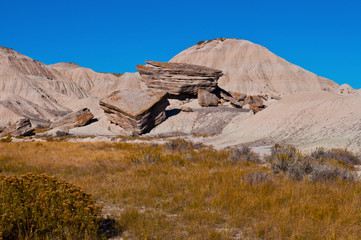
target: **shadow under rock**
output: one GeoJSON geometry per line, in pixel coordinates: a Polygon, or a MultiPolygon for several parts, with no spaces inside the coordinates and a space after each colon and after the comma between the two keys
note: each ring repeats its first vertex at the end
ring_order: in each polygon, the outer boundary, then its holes
{"type": "Polygon", "coordinates": [[[167,118],[174,116],[180,113],[182,111],[179,109],[173,109],[171,110],[167,110],[165,111],[166,117],[167,118]]]}
{"type": "Polygon", "coordinates": [[[98,121],[98,119],[96,118],[94,118],[92,119],[83,126],[87,126],[93,123],[98,121]]]}

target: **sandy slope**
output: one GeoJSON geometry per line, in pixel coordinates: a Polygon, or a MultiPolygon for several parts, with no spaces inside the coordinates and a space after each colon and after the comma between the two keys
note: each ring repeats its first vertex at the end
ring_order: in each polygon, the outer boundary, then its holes
{"type": "Polygon", "coordinates": [[[227,90],[251,94],[257,94],[270,93],[278,95],[289,95],[298,92],[314,90],[324,90],[333,92],[338,90],[338,84],[330,80],[318,76],[277,56],[264,47],[244,40],[228,39],[222,40],[218,39],[206,43],[198,44],[183,51],[171,59],[170,62],[180,62],[201,65],[221,70],[225,75],[219,79],[219,86],[227,90]]]}
{"type": "Polygon", "coordinates": [[[256,145],[269,145],[277,142],[295,145],[303,149],[315,148],[320,146],[329,147],[339,147],[361,152],[361,95],[348,95],[344,96],[337,94],[325,92],[308,92],[306,93],[301,93],[286,97],[263,111],[251,117],[246,118],[242,116],[233,119],[231,123],[223,130],[222,134],[211,139],[208,143],[214,144],[218,146],[228,146],[252,142],[256,145]]]}

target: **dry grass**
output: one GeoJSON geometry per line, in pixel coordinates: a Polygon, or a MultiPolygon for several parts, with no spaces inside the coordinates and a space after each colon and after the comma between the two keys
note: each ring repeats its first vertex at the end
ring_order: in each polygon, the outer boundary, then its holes
{"type": "Polygon", "coordinates": [[[86,192],[92,195],[97,202],[105,205],[105,214],[113,215],[122,226],[124,239],[297,239],[358,239],[361,234],[361,182],[346,182],[339,179],[325,182],[295,181],[282,174],[274,175],[270,167],[249,161],[229,161],[231,152],[200,148],[194,150],[179,143],[167,146],[155,145],[139,145],[123,143],[71,143],[67,142],[19,143],[0,143],[0,172],[4,175],[20,175],[26,173],[44,173],[58,177],[80,187],[86,192]]]}

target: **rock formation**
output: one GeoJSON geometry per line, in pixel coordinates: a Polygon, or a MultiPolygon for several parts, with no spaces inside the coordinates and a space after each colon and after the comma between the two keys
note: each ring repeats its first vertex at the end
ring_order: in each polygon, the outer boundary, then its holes
{"type": "Polygon", "coordinates": [[[165,110],[169,103],[167,99],[167,92],[153,89],[139,90],[130,89],[128,90],[122,90],[116,91],[100,101],[100,105],[101,107],[107,115],[110,121],[133,133],[140,134],[150,131],[154,127],[166,119],[165,110]]]}
{"type": "Polygon", "coordinates": [[[88,108],[84,108],[80,110],[66,115],[60,119],[52,123],[51,128],[55,128],[60,127],[67,129],[84,126],[85,125],[89,123],[94,117],[94,116],[90,111],[88,108]]]}
{"type": "Polygon", "coordinates": [[[138,65],[137,69],[140,74],[149,88],[161,89],[167,91],[170,95],[177,96],[196,96],[199,89],[203,89],[211,92],[216,89],[218,80],[222,75],[221,71],[210,68],[190,64],[174,63],[167,63],[152,61],[146,61],[147,65],[138,65]]]}
{"type": "Polygon", "coordinates": [[[34,128],[33,128],[30,120],[28,119],[21,119],[7,128],[4,129],[1,134],[3,135],[22,136],[26,136],[30,135],[34,132],[34,128]]]}
{"type": "MultiPolygon", "coordinates": [[[[29,118],[34,127],[48,127],[55,121],[67,114],[85,107],[90,109],[97,119],[107,119],[103,110],[100,109],[99,103],[99,99],[108,95],[113,91],[132,88],[136,89],[141,88],[147,88],[138,73],[132,73],[124,74],[120,78],[118,74],[98,73],[90,69],[81,67],[73,63],[60,63],[52,65],[47,65],[32,59],[9,48],[0,47],[0,126],[6,127],[23,118],[29,118]]],[[[112,128],[109,121],[102,121],[102,124],[96,124],[96,133],[119,135],[119,128],[112,128]]],[[[93,135],[95,131],[86,130],[93,135]]]]}
{"type": "Polygon", "coordinates": [[[244,40],[228,39],[216,39],[200,43],[181,52],[170,60],[171,63],[181,63],[194,64],[222,70],[224,75],[218,80],[218,85],[225,90],[230,91],[255,95],[270,93],[276,95],[290,95],[298,92],[311,91],[327,91],[334,92],[338,91],[338,84],[326,78],[320,77],[277,56],[264,47],[244,40]]]}
{"type": "Polygon", "coordinates": [[[216,106],[218,106],[219,98],[214,94],[202,89],[200,89],[199,88],[197,97],[198,99],[199,105],[203,107],[216,106]]]}

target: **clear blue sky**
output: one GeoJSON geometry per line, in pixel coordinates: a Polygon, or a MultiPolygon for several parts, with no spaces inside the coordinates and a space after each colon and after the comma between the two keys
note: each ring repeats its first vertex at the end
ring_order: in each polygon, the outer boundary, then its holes
{"type": "Polygon", "coordinates": [[[264,46],[281,57],[310,71],[333,80],[340,84],[347,83],[356,88],[361,88],[361,1],[349,0],[341,1],[293,0],[233,1],[227,0],[219,1],[188,0],[178,1],[139,1],[93,0],[81,1],[54,0],[48,1],[29,0],[23,1],[5,0],[1,3],[0,26],[0,46],[10,47],[24,54],[47,64],[62,62],[73,62],[100,72],[134,72],[136,64],[143,64],[144,60],[167,61],[181,51],[195,44],[199,41],[221,37],[245,39],[264,46]]]}

